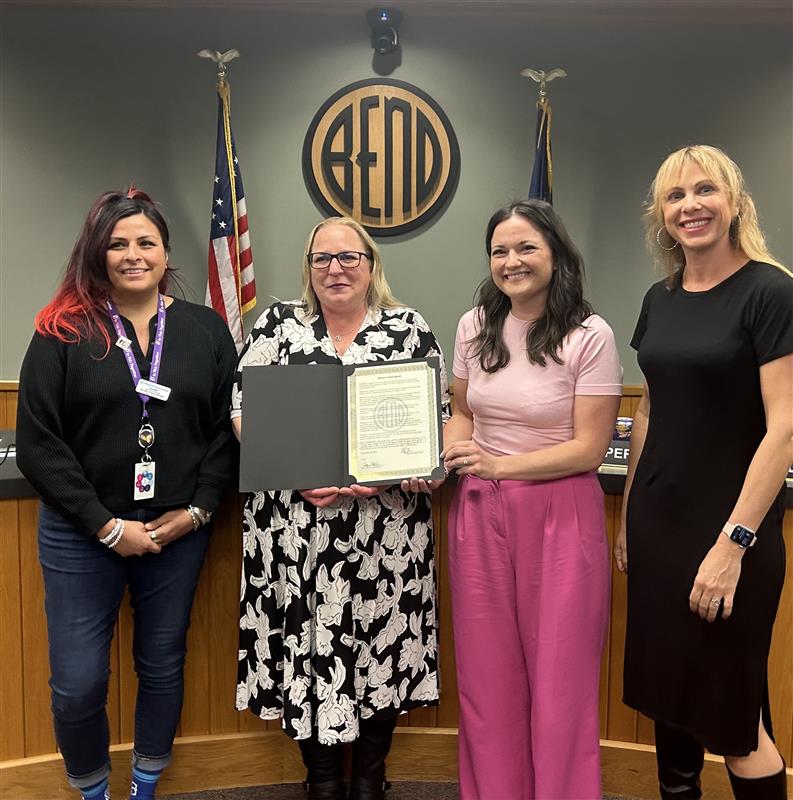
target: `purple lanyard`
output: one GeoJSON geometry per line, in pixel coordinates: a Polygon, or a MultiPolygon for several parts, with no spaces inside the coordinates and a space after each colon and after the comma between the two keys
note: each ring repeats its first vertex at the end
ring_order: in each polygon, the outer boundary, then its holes
{"type": "MultiPolygon", "coordinates": [[[[149,377],[150,382],[157,383],[160,369],[166,321],[166,308],[163,294],[158,294],[157,324],[152,354],[152,362],[149,377]]],[[[141,379],[141,374],[130,346],[123,351],[135,388],[141,379]]],[[[126,338],[126,332],[121,321],[119,313],[112,300],[108,299],[106,303],[116,332],[119,337],[126,338]]],[[[147,404],[151,397],[141,392],[138,392],[143,407],[142,416],[144,420],[148,420],[147,404]]]]}

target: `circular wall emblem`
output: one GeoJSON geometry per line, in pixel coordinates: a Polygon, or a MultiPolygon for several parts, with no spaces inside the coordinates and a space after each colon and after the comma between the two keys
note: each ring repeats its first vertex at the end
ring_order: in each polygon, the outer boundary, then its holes
{"type": "Polygon", "coordinates": [[[322,106],[313,118],[305,138],[302,157],[304,177],[313,197],[328,214],[353,216],[373,235],[382,236],[401,234],[415,229],[429,220],[442,208],[453,192],[459,176],[460,158],[456,137],[446,114],[430,96],[416,87],[401,81],[377,78],[353,83],[334,93],[322,106]]]}

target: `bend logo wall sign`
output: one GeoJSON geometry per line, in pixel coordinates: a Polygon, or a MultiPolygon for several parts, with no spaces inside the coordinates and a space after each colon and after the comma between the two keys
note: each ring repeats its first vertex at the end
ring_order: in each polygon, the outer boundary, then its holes
{"type": "Polygon", "coordinates": [[[416,229],[437,214],[451,196],[459,177],[460,157],[456,136],[446,115],[434,99],[420,89],[402,81],[376,78],[359,81],[344,87],[332,95],[314,116],[305,138],[302,157],[304,177],[313,197],[328,214],[353,216],[373,235],[386,236],[405,233],[416,229]]]}

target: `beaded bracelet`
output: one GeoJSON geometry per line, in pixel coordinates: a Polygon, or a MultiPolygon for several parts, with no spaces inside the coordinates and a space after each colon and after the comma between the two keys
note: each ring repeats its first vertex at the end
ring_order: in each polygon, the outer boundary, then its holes
{"type": "Polygon", "coordinates": [[[193,505],[188,505],[187,510],[191,517],[193,524],[194,531],[198,531],[198,528],[206,524],[212,518],[212,513],[206,510],[193,505]]]}
{"type": "Polygon", "coordinates": [[[103,544],[110,544],[117,535],[123,523],[117,516],[112,529],[105,538],[98,540],[103,544]]]}
{"type": "Polygon", "coordinates": [[[191,505],[186,508],[191,518],[193,526],[193,530],[196,532],[202,523],[196,512],[195,508],[191,505]]]}
{"type": "Polygon", "coordinates": [[[124,530],[124,519],[116,518],[113,528],[107,536],[100,539],[100,543],[105,545],[112,549],[114,549],[123,536],[124,530]]]}
{"type": "Polygon", "coordinates": [[[124,521],[122,518],[119,531],[117,537],[107,545],[111,549],[115,549],[117,545],[123,537],[124,533],[124,521]]]}

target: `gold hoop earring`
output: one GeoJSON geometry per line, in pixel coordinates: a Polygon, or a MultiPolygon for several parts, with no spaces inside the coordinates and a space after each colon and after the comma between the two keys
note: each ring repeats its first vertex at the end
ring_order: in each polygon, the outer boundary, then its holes
{"type": "MultiPolygon", "coordinates": [[[[662,243],[660,238],[662,231],[665,231],[665,227],[661,226],[658,230],[655,237],[658,245],[662,250],[666,252],[670,252],[678,246],[679,242],[675,240],[673,240],[675,244],[671,247],[664,247],[662,243]]],[[[670,235],[670,239],[672,238],[670,235]]]]}

